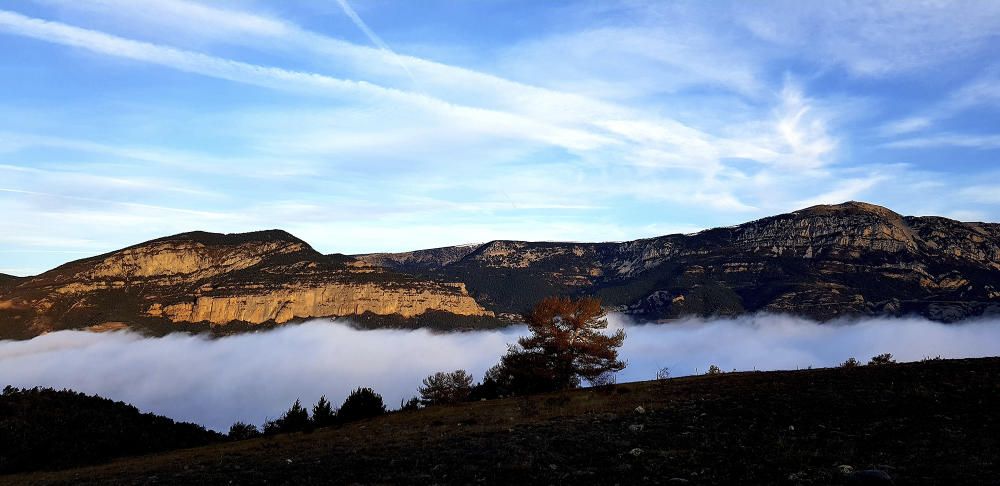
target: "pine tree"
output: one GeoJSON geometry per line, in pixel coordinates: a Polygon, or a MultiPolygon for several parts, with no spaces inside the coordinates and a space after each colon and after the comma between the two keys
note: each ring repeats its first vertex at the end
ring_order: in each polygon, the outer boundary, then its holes
{"type": "Polygon", "coordinates": [[[421,396],[421,402],[425,405],[456,403],[468,399],[472,388],[473,378],[464,370],[456,370],[450,373],[438,372],[423,379],[422,385],[418,390],[421,396]]]}
{"type": "Polygon", "coordinates": [[[309,418],[308,412],[301,404],[300,400],[297,399],[292,406],[282,417],[279,421],[281,432],[294,432],[303,431],[309,429],[311,425],[309,418]]]}
{"type": "Polygon", "coordinates": [[[332,407],[331,403],[326,398],[324,394],[315,405],[312,410],[312,420],[316,427],[327,427],[333,425],[335,422],[336,414],[332,407]]]}
{"type": "Polygon", "coordinates": [[[546,372],[541,378],[548,380],[552,388],[559,389],[578,386],[581,378],[593,383],[612,373],[619,372],[627,365],[618,359],[618,349],[624,343],[625,331],[620,329],[609,335],[599,332],[607,328],[607,321],[599,299],[585,298],[574,300],[567,298],[551,297],[543,300],[524,318],[532,335],[518,339],[521,350],[514,349],[507,355],[512,362],[522,361],[527,366],[541,367],[546,372]]]}

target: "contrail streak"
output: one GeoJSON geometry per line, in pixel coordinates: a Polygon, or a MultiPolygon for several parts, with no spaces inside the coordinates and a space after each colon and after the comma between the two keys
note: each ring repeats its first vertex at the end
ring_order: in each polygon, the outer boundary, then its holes
{"type": "Polygon", "coordinates": [[[415,78],[401,58],[372,30],[367,25],[350,5],[346,0],[337,0],[337,2],[345,13],[361,31],[363,31],[370,41],[383,51],[391,55],[398,65],[406,72],[410,79],[416,82],[415,78]]]}

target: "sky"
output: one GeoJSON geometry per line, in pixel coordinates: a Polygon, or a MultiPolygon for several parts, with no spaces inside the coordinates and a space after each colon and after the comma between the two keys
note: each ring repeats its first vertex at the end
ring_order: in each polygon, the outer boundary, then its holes
{"type": "Polygon", "coordinates": [[[170,234],[196,230],[223,232],[284,228],[325,253],[400,251],[498,239],[616,241],[729,225],[817,204],[863,199],[911,215],[941,215],[967,221],[1000,221],[1000,15],[1000,1],[742,2],[429,0],[417,2],[378,0],[243,1],[145,0],[6,0],[0,11],[0,272],[31,276],[62,263],[170,234]]]}

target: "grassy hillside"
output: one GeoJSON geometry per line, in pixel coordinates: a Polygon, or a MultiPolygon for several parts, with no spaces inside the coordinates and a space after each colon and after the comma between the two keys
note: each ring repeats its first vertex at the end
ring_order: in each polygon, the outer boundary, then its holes
{"type": "Polygon", "coordinates": [[[15,484],[58,483],[264,484],[353,484],[565,484],[861,484],[864,474],[877,482],[891,476],[895,484],[996,484],[1000,463],[1000,358],[967,360],[942,360],[886,366],[777,372],[755,372],[693,377],[426,409],[314,432],[216,445],[112,462],[104,465],[68,471],[1,477],[0,482],[15,484]]]}

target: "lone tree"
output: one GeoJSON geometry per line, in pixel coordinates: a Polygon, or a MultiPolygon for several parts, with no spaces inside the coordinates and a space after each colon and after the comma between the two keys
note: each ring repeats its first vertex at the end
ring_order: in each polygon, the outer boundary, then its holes
{"type": "Polygon", "coordinates": [[[456,370],[450,373],[438,372],[424,379],[418,390],[421,396],[421,402],[425,405],[432,405],[454,403],[468,400],[472,388],[473,378],[464,370],[456,370]]]}
{"type": "Polygon", "coordinates": [[[523,316],[531,334],[518,340],[519,347],[511,346],[499,365],[488,371],[483,383],[489,382],[502,393],[523,394],[578,387],[582,378],[591,383],[599,383],[609,375],[625,368],[626,363],[618,359],[618,349],[624,343],[625,331],[618,330],[609,335],[599,332],[607,328],[607,320],[598,298],[583,298],[576,300],[563,297],[550,297],[543,300],[529,313],[523,316]]]}

